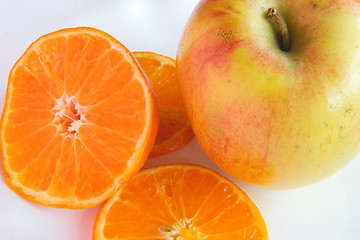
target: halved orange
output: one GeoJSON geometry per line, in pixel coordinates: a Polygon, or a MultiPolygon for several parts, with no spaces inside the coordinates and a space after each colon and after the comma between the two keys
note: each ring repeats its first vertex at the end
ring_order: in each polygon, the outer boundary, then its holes
{"type": "Polygon", "coordinates": [[[96,29],[84,27],[60,30],[43,36],[30,45],[14,66],[9,75],[5,104],[2,117],[1,128],[2,166],[8,185],[19,194],[38,203],[55,207],[78,208],[87,208],[98,204],[114,193],[118,186],[135,173],[142,167],[154,143],[158,126],[158,113],[152,92],[147,79],[132,54],[118,41],[106,33],[96,29]]]}
{"type": "Polygon", "coordinates": [[[269,239],[265,223],[261,214],[250,198],[235,184],[212,170],[200,166],[184,164],[177,164],[152,168],[141,171],[122,186],[117,193],[106,202],[98,214],[93,231],[93,239],[98,240],[129,240],[142,239],[153,240],[157,239],[170,240],[262,240],[269,239]]]}
{"type": "Polygon", "coordinates": [[[194,136],[193,132],[190,125],[182,99],[177,76],[175,60],[165,56],[151,52],[133,52],[134,55],[149,78],[153,86],[158,105],[160,117],[160,124],[155,144],[150,154],[151,157],[165,154],[179,149],[188,143],[194,136]]]}

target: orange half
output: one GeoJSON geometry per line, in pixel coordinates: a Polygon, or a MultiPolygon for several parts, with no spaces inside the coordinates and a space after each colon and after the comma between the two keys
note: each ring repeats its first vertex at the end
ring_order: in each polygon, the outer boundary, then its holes
{"type": "Polygon", "coordinates": [[[1,124],[2,166],[8,185],[15,191],[26,198],[41,204],[55,207],[84,208],[95,206],[113,194],[117,187],[142,167],[154,143],[158,126],[158,113],[148,81],[131,53],[118,41],[106,33],[96,29],[84,27],[60,30],[43,36],[31,44],[12,69],[9,75],[5,104],[1,124]]]}
{"type": "Polygon", "coordinates": [[[259,210],[248,196],[236,185],[224,177],[209,169],[199,166],[184,164],[178,164],[151,168],[140,172],[122,186],[117,193],[106,202],[98,214],[94,228],[93,235],[93,240],[129,240],[142,239],[153,240],[157,239],[168,240],[262,240],[269,239],[265,223],[259,210]]]}
{"type": "Polygon", "coordinates": [[[133,52],[134,55],[147,75],[152,84],[157,100],[160,117],[160,124],[156,140],[150,155],[152,157],[165,154],[179,149],[187,144],[194,136],[190,123],[188,119],[180,91],[176,68],[176,61],[172,58],[151,52],[133,52]]]}

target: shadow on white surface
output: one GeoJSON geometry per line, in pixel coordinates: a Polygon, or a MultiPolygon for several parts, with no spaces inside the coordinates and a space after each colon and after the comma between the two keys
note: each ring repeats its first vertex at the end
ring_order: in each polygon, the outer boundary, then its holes
{"type": "Polygon", "coordinates": [[[80,220],[77,225],[77,227],[76,231],[78,235],[77,239],[92,239],[92,232],[94,225],[96,217],[98,213],[102,206],[102,204],[92,208],[83,210],[78,210],[81,211],[80,216],[81,214],[80,220]]]}

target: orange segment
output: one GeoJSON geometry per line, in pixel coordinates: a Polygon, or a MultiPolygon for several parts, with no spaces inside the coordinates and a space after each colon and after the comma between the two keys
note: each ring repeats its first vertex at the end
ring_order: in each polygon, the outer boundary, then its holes
{"type": "Polygon", "coordinates": [[[159,122],[155,101],[147,79],[132,54],[119,42],[109,35],[97,29],[81,27],[70,29],[65,29],[42,36],[31,45],[16,63],[10,72],[5,104],[1,124],[2,165],[8,185],[22,196],[39,203],[56,207],[77,208],[93,207],[111,196],[124,181],[140,170],[153,146],[159,122]]]}
{"type": "Polygon", "coordinates": [[[188,119],[186,113],[179,87],[176,69],[176,62],[175,60],[165,56],[151,52],[133,52],[134,55],[149,78],[154,89],[157,100],[160,117],[160,124],[158,134],[153,148],[150,155],[152,157],[168,153],[176,150],[182,147],[190,141],[194,136],[188,119]]]}
{"type": "MultiPolygon", "coordinates": [[[[11,91],[12,97],[9,108],[13,110],[15,109],[24,108],[35,109],[50,110],[54,106],[55,102],[50,93],[48,89],[43,86],[38,78],[41,78],[40,74],[35,75],[30,69],[28,65],[24,64],[24,65],[19,64],[14,72],[10,73],[12,81],[11,86],[11,91]],[[33,84],[27,84],[31,82],[33,84]]],[[[34,54],[32,52],[28,54],[34,54]]]]}
{"type": "Polygon", "coordinates": [[[227,240],[231,239],[242,240],[268,240],[268,235],[265,223],[258,209],[249,197],[236,185],[226,178],[211,170],[200,166],[184,164],[177,164],[146,169],[140,172],[122,186],[117,193],[106,202],[98,214],[94,228],[93,237],[96,240],[110,239],[114,240],[157,239],[170,240],[174,239],[195,240],[227,240]]]}
{"type": "Polygon", "coordinates": [[[76,166],[76,160],[74,150],[74,139],[70,138],[66,138],[62,143],[61,148],[61,153],[58,162],[61,162],[61,164],[58,164],[52,177],[51,184],[47,191],[50,196],[62,198],[70,198],[73,196],[75,189],[75,183],[77,179],[77,169],[72,166],[76,166]],[[73,150],[68,152],[67,149],[73,150]]]}

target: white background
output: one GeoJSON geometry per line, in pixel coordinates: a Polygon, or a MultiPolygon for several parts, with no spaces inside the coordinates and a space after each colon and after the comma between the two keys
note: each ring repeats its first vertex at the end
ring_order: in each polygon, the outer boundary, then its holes
{"type": "MultiPolygon", "coordinates": [[[[109,33],[119,40],[132,51],[153,51],[175,58],[179,39],[189,16],[198,1],[194,0],[92,0],[32,1],[28,0],[16,1],[10,1],[0,0],[0,106],[2,106],[6,87],[8,72],[30,43],[42,35],[65,27],[87,26],[96,27],[109,33]]],[[[360,155],[355,159],[334,175],[316,184],[296,190],[279,191],[265,190],[234,180],[255,202],[264,216],[272,240],[360,240],[360,155]]],[[[83,210],[56,209],[42,206],[23,199],[7,188],[0,171],[0,240],[86,240],[91,239],[93,222],[99,207],[83,210]]],[[[186,162],[197,163],[211,168],[229,177],[208,159],[195,139],[180,151],[149,160],[146,165],[151,166],[165,163],[186,162]]]]}

